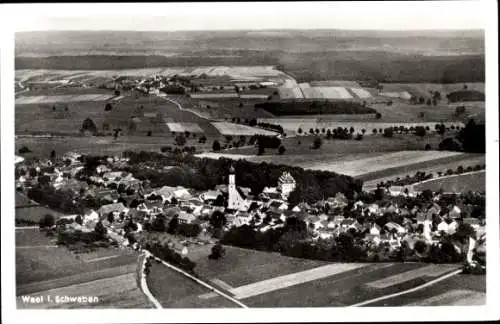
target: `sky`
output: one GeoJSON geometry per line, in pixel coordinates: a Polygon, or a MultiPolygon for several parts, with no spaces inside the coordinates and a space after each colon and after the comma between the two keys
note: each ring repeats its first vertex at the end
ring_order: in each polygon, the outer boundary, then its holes
{"type": "Polygon", "coordinates": [[[484,18],[489,8],[485,4],[491,0],[471,0],[465,1],[353,2],[281,2],[259,3],[228,2],[195,3],[103,4],[39,4],[11,5],[2,9],[17,31],[58,30],[127,30],[150,31],[262,29],[336,29],[359,30],[391,30],[484,29],[484,18]]]}

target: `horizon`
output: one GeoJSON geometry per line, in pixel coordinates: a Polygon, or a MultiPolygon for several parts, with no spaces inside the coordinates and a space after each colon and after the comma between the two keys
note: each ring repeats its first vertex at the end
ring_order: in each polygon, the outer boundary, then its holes
{"type": "Polygon", "coordinates": [[[249,2],[178,3],[142,4],[138,6],[130,3],[122,4],[118,7],[114,4],[90,4],[24,5],[4,6],[5,18],[11,22],[14,30],[19,32],[50,31],[159,31],[168,32],[251,30],[332,30],[355,31],[438,31],[484,30],[486,26],[483,18],[488,11],[488,0],[469,0],[468,1],[384,2],[311,2],[306,4],[301,2],[249,2]],[[113,16],[104,13],[112,12],[113,16]]]}

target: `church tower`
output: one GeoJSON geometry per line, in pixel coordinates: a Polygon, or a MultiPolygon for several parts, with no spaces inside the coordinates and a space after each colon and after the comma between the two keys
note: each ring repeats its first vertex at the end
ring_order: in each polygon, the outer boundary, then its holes
{"type": "Polygon", "coordinates": [[[228,209],[237,210],[238,210],[243,207],[244,201],[244,200],[241,196],[236,187],[235,174],[235,170],[233,166],[231,166],[229,170],[228,196],[228,209]]]}

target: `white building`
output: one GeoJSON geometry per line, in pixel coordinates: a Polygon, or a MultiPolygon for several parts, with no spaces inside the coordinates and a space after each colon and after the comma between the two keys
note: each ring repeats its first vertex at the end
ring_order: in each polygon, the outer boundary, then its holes
{"type": "Polygon", "coordinates": [[[237,189],[235,179],[235,171],[232,165],[229,171],[228,195],[228,209],[237,210],[244,210],[248,209],[246,201],[242,196],[237,189]]]}
{"type": "Polygon", "coordinates": [[[289,172],[284,172],[281,176],[278,181],[278,189],[281,191],[283,198],[287,198],[291,192],[295,189],[296,185],[296,182],[289,172]]]}

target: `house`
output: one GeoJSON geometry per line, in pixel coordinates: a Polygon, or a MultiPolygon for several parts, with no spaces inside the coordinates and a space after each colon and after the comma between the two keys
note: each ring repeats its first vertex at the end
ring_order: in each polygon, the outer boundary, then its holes
{"type": "Polygon", "coordinates": [[[338,215],[334,217],[332,221],[335,226],[336,227],[340,227],[342,223],[345,219],[344,216],[340,215],[338,215]]]}
{"type": "Polygon", "coordinates": [[[457,230],[459,225],[458,222],[457,222],[453,219],[448,225],[447,233],[450,235],[454,234],[457,230]]]}
{"type": "Polygon", "coordinates": [[[343,231],[347,231],[351,229],[358,231],[360,228],[361,227],[359,223],[356,219],[345,219],[341,224],[341,228],[343,231]]]}
{"type": "Polygon", "coordinates": [[[182,210],[179,214],[178,219],[179,223],[182,224],[191,224],[196,218],[195,216],[189,213],[187,213],[183,211],[182,210]]]}
{"type": "Polygon", "coordinates": [[[380,234],[366,234],[364,238],[365,241],[368,241],[374,243],[375,245],[379,245],[381,240],[380,239],[380,234]]]}
{"type": "Polygon", "coordinates": [[[449,225],[446,221],[442,220],[440,220],[442,221],[438,223],[437,227],[437,231],[440,232],[442,231],[448,233],[449,225]]]}
{"type": "Polygon", "coordinates": [[[427,210],[426,215],[427,215],[427,219],[433,219],[431,218],[435,215],[439,215],[441,211],[441,209],[439,205],[435,203],[433,203],[431,207],[427,210]]]}
{"type": "Polygon", "coordinates": [[[412,185],[408,185],[410,186],[393,186],[389,187],[388,191],[391,196],[399,196],[401,195],[411,197],[416,197],[417,193],[412,185]]]}
{"type": "Polygon", "coordinates": [[[324,239],[330,239],[334,237],[334,231],[333,231],[330,229],[321,228],[318,232],[319,236],[319,238],[324,239]]]}
{"type": "Polygon", "coordinates": [[[123,175],[124,174],[120,171],[116,171],[114,172],[107,172],[102,175],[102,178],[106,181],[114,182],[115,181],[120,180],[123,175]]]}
{"type": "Polygon", "coordinates": [[[406,233],[406,228],[394,222],[389,222],[384,225],[384,226],[389,232],[393,232],[394,231],[399,234],[403,234],[406,233]]]}
{"type": "Polygon", "coordinates": [[[126,214],[128,212],[128,208],[127,208],[122,204],[124,203],[114,203],[110,204],[104,205],[99,208],[98,213],[101,217],[106,217],[110,214],[108,213],[112,213],[116,216],[117,216],[122,213],[126,214]]]}
{"type": "Polygon", "coordinates": [[[201,199],[206,202],[214,202],[217,198],[218,196],[222,194],[219,190],[212,190],[204,192],[200,195],[200,199],[201,199]]]}
{"type": "Polygon", "coordinates": [[[448,217],[453,219],[457,219],[461,217],[461,210],[458,206],[454,205],[450,210],[448,214],[448,217]]]}
{"type": "Polygon", "coordinates": [[[375,204],[371,204],[366,207],[365,210],[369,210],[367,211],[371,214],[378,214],[380,213],[380,209],[379,205],[378,205],[374,203],[375,204]]]}
{"type": "Polygon", "coordinates": [[[469,225],[475,230],[479,229],[480,225],[480,223],[479,219],[473,218],[465,218],[461,221],[463,221],[463,224],[467,224],[469,225]]]}
{"type": "Polygon", "coordinates": [[[379,236],[380,236],[381,231],[381,227],[379,225],[375,224],[373,224],[370,228],[369,233],[370,235],[379,236]]]}
{"type": "Polygon", "coordinates": [[[293,207],[292,210],[294,212],[300,212],[301,210],[301,208],[297,205],[293,207]]]}
{"type": "Polygon", "coordinates": [[[284,199],[286,199],[289,195],[295,188],[296,186],[296,182],[289,172],[285,171],[280,177],[278,180],[278,186],[277,184],[278,189],[281,193],[284,199]]]}
{"type": "Polygon", "coordinates": [[[97,166],[96,169],[97,174],[102,175],[106,173],[111,171],[111,169],[109,169],[106,165],[100,164],[102,165],[97,166]]]}
{"type": "Polygon", "coordinates": [[[92,210],[88,210],[88,211],[84,213],[82,220],[83,220],[83,224],[93,223],[95,222],[96,224],[99,220],[99,215],[96,211],[92,210]]]}

